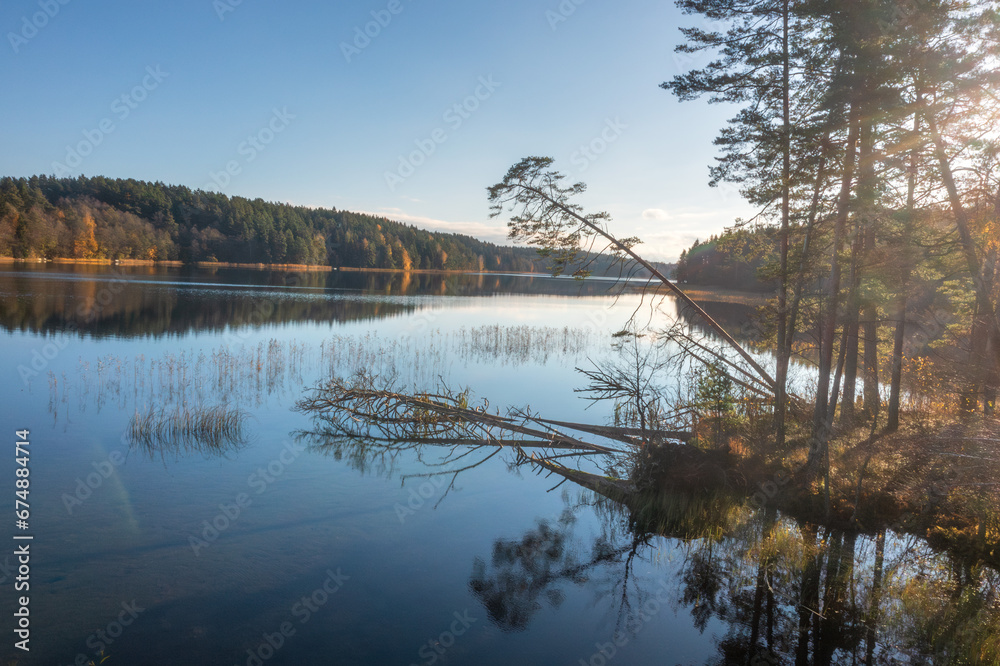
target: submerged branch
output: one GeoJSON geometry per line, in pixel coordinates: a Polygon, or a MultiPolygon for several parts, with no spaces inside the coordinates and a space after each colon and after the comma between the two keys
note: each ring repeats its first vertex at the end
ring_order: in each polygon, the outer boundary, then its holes
{"type": "MultiPolygon", "coordinates": [[[[334,378],[324,386],[315,389],[312,396],[299,401],[295,407],[298,411],[311,413],[325,424],[326,433],[332,436],[394,442],[507,446],[519,451],[522,446],[556,449],[567,449],[596,454],[617,454],[619,450],[579,439],[526,412],[511,410],[508,415],[488,412],[489,405],[485,401],[479,408],[468,405],[469,392],[455,393],[444,387],[437,393],[408,394],[397,391],[392,380],[382,380],[375,376],[359,373],[350,381],[334,378]],[[511,438],[511,434],[527,436],[526,440],[511,438]]],[[[570,427],[586,433],[588,427],[582,424],[563,424],[570,427]]]]}

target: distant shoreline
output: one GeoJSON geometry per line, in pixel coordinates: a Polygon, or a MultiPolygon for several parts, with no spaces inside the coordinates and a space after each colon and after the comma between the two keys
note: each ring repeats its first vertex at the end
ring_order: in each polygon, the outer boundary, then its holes
{"type": "Polygon", "coordinates": [[[549,273],[537,272],[525,272],[478,270],[432,269],[413,269],[409,270],[381,268],[337,267],[319,265],[251,263],[216,262],[205,261],[187,262],[178,260],[106,259],[54,258],[51,259],[0,257],[0,263],[43,264],[47,263],[64,265],[135,266],[164,266],[173,267],[194,266],[206,268],[240,268],[266,270],[310,271],[315,272],[361,272],[456,275],[463,274],[497,274],[520,275],[536,277],[547,277],[549,273]]]}
{"type": "Polygon", "coordinates": [[[763,292],[756,290],[739,290],[728,288],[707,286],[701,285],[693,288],[685,285],[678,285],[686,294],[694,300],[710,300],[716,302],[738,303],[752,305],[765,305],[771,292],[763,292]]]}
{"type": "MultiPolygon", "coordinates": [[[[172,267],[195,266],[201,268],[235,268],[259,270],[276,270],[310,272],[339,272],[450,275],[512,275],[528,277],[552,277],[546,272],[514,272],[510,271],[435,269],[413,269],[409,270],[380,268],[338,267],[318,265],[249,263],[213,262],[202,261],[189,263],[177,260],[98,259],[56,258],[51,259],[0,257],[0,264],[42,264],[112,266],[161,266],[172,267]]],[[[721,287],[679,285],[692,299],[749,304],[765,304],[770,293],[753,290],[744,291],[721,287]]],[[[666,289],[662,285],[650,283],[648,287],[657,290],[666,289]]],[[[636,284],[632,288],[641,288],[636,284]]]]}
{"type": "Polygon", "coordinates": [[[178,260],[106,259],[89,259],[67,258],[40,259],[36,258],[26,259],[7,257],[0,257],[0,263],[35,264],[82,265],[111,266],[160,266],[173,267],[194,266],[206,268],[242,268],[268,270],[283,270],[329,272],[336,269],[329,266],[315,265],[247,263],[215,262],[200,261],[196,262],[186,262],[178,260]]]}
{"type": "Polygon", "coordinates": [[[342,272],[364,272],[387,273],[414,274],[431,274],[452,275],[469,274],[473,275],[484,274],[509,275],[521,275],[531,277],[547,277],[549,273],[533,272],[499,271],[483,270],[428,269],[412,269],[408,270],[400,269],[378,268],[338,267],[333,269],[342,272]]]}

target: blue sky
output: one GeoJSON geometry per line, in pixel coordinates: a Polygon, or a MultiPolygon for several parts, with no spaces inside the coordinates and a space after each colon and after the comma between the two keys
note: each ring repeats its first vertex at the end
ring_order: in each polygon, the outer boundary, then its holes
{"type": "Polygon", "coordinates": [[[571,179],[587,182],[586,207],[611,213],[616,231],[644,239],[643,253],[654,259],[675,258],[682,248],[753,212],[733,188],[708,188],[707,168],[716,153],[711,141],[733,110],[699,101],[681,104],[657,85],[706,58],[682,60],[672,51],[680,37],[678,27],[700,21],[683,15],[669,2],[622,0],[509,0],[503,3],[472,0],[358,0],[335,3],[252,0],[194,0],[111,2],[96,0],[7,0],[0,8],[0,59],[5,103],[0,174],[18,176],[46,173],[139,178],[269,200],[375,213],[428,228],[467,233],[503,243],[506,223],[489,219],[485,188],[501,179],[508,167],[527,155],[549,155],[571,179]]]}

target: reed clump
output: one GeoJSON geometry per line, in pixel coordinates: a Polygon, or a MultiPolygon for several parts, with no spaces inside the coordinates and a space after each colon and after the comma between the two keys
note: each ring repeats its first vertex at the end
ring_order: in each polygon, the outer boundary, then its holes
{"type": "Polygon", "coordinates": [[[150,453],[171,451],[175,452],[195,450],[205,453],[220,455],[243,445],[247,442],[246,419],[248,414],[242,410],[226,405],[195,407],[185,405],[169,410],[148,408],[144,411],[136,411],[130,421],[127,432],[130,445],[150,453]]]}

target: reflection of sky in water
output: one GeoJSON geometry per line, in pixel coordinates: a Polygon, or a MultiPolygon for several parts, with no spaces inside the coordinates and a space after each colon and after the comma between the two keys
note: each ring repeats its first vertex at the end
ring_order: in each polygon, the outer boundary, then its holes
{"type": "MultiPolygon", "coordinates": [[[[93,632],[115,618],[122,602],[134,599],[147,610],[107,652],[125,663],[235,663],[239,653],[287,620],[294,602],[323,582],[326,568],[339,568],[352,579],[289,643],[271,663],[331,662],[336,663],[419,663],[418,648],[448,627],[453,612],[468,610],[478,623],[450,652],[451,662],[506,663],[512,655],[590,656],[592,633],[576,623],[592,624],[587,586],[572,586],[559,608],[541,612],[529,633],[513,636],[494,630],[466,586],[475,556],[489,553],[495,537],[520,533],[538,517],[559,516],[564,504],[547,479],[512,477],[500,461],[464,474],[449,497],[433,510],[441,488],[401,524],[395,506],[410,503],[421,482],[413,478],[400,488],[399,474],[425,470],[408,455],[397,462],[394,476],[361,474],[329,456],[300,451],[259,494],[251,476],[278,460],[292,430],[309,427],[308,419],[288,409],[304,387],[318,383],[330,368],[331,341],[353,345],[383,362],[389,354],[402,369],[411,355],[420,355],[426,370],[406,381],[438,380],[469,387],[493,404],[529,404],[557,417],[578,416],[584,404],[573,392],[576,366],[604,352],[607,336],[629,316],[623,307],[608,312],[609,298],[501,294],[487,300],[463,296],[304,293],[294,299],[388,300],[410,307],[373,320],[247,324],[156,338],[4,332],[4,375],[12,379],[8,407],[33,434],[33,520],[40,557],[34,573],[40,589],[34,600],[40,663],[71,662],[93,632]],[[247,386],[228,397],[248,408],[251,445],[220,459],[196,454],[150,459],[126,448],[121,437],[133,412],[146,406],[149,388],[160,385],[169,357],[178,373],[182,353],[189,375],[175,381],[195,400],[197,376],[211,377],[199,363],[221,349],[249,353],[275,338],[286,351],[297,344],[305,350],[294,371],[287,371],[273,391],[247,386]],[[548,355],[489,348],[484,341],[496,326],[539,332],[550,337],[548,355]],[[188,541],[241,492],[252,501],[214,543],[195,556],[188,541]],[[93,489],[77,487],[117,451],[127,459],[93,489]],[[27,385],[20,382],[17,365],[31,366],[34,351],[43,356],[59,350],[27,385]],[[89,493],[80,505],[65,498],[89,493]],[[139,355],[146,377],[137,377],[139,355]]],[[[255,307],[283,290],[156,288],[174,298],[227,301],[237,297],[255,307]]],[[[660,633],[648,632],[649,654],[665,648],[660,633]]],[[[204,403],[213,405],[221,395],[203,385],[204,403]]],[[[583,533],[599,529],[593,518],[582,517],[583,533]]]]}
{"type": "MultiPolygon", "coordinates": [[[[305,387],[314,386],[332,371],[395,369],[406,385],[448,384],[468,388],[494,406],[529,405],[553,418],[601,423],[611,412],[606,404],[590,408],[573,390],[581,383],[574,368],[607,357],[611,333],[620,329],[639,302],[634,295],[623,296],[612,310],[610,296],[544,296],[507,289],[488,297],[432,294],[304,293],[289,298],[283,290],[171,285],[162,295],[205,302],[206,313],[243,299],[251,309],[276,300],[347,301],[357,305],[385,298],[402,308],[358,318],[317,320],[316,310],[297,320],[199,327],[193,319],[165,337],[1,332],[8,426],[32,430],[33,619],[33,654],[25,663],[69,663],[81,652],[93,657],[87,638],[116,618],[124,601],[147,609],[106,649],[117,664],[247,664],[247,652],[289,620],[297,631],[267,664],[340,663],[422,663],[421,646],[448,629],[457,611],[477,619],[437,663],[510,664],[576,664],[611,639],[623,613],[622,581],[631,538],[620,517],[590,508],[590,495],[568,484],[551,493],[559,479],[510,472],[499,457],[462,475],[444,502],[442,482],[404,476],[429,470],[409,452],[384,467],[374,463],[361,471],[331,454],[300,449],[290,433],[311,427],[309,419],[289,409],[305,387]],[[496,540],[519,541],[545,521],[554,526],[568,510],[575,516],[564,537],[559,566],[588,561],[600,545],[620,553],[572,575],[547,581],[529,603],[530,622],[515,632],[493,622],[470,584],[480,560],[493,575],[496,540]],[[218,456],[181,452],[152,458],[128,449],[121,438],[131,416],[172,385],[174,402],[238,405],[248,411],[249,446],[218,456]],[[351,577],[304,625],[293,612],[296,603],[323,583],[328,568],[351,577]],[[210,360],[224,349],[242,365],[221,388],[210,360]],[[235,518],[219,518],[242,492],[251,500],[235,518]],[[284,361],[269,377],[267,350],[273,339],[284,361]],[[262,381],[243,364],[263,349],[262,381]],[[17,370],[34,362],[40,367],[27,385],[17,370]],[[204,521],[229,524],[213,541],[204,521]],[[106,462],[117,452],[126,458],[120,467],[106,462]],[[191,537],[209,540],[195,555],[191,537]]],[[[634,601],[668,583],[670,604],[654,612],[615,658],[614,663],[705,663],[718,653],[717,642],[733,625],[711,616],[702,633],[695,629],[677,586],[693,544],[654,536],[629,563],[629,589],[634,601]]],[[[139,329],[150,308],[131,311],[139,329]]],[[[887,551],[896,559],[903,547],[891,539],[887,551]]],[[[860,561],[870,566],[870,539],[864,549],[860,561]]],[[[13,478],[9,458],[0,472],[13,478]]],[[[144,293],[155,311],[157,296],[144,293]]],[[[115,324],[129,330],[128,316],[115,324]]]]}

